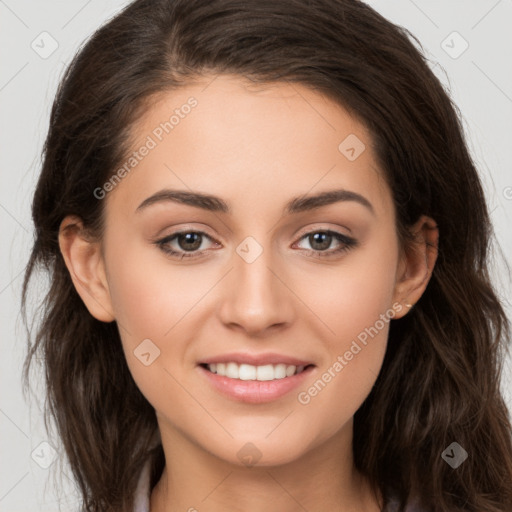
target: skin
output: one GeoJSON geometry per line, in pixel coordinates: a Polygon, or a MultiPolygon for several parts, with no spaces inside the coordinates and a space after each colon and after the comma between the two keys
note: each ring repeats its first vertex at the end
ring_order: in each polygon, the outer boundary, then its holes
{"type": "MultiPolygon", "coordinates": [[[[76,288],[92,315],[103,322],[117,321],[129,369],[141,391],[156,410],[167,466],[151,497],[151,512],[197,509],[212,512],[229,510],[260,511],[332,510],[377,512],[380,508],[364,477],[354,469],[352,454],[353,416],[370,392],[380,370],[387,345],[389,321],[308,404],[298,403],[297,392],[307,390],[351,345],[358,335],[392,308],[397,322],[424,293],[436,259],[438,234],[434,220],[424,216],[411,228],[418,243],[401,248],[397,236],[392,195],[375,160],[369,131],[338,104],[298,84],[282,83],[257,87],[236,76],[220,75],[159,96],[133,128],[135,151],[161,122],[193,96],[199,103],[106,197],[106,229],[101,241],[87,238],[79,218],[69,216],[61,222],[60,247],[76,288]],[[305,385],[270,403],[256,405],[237,402],[216,392],[198,372],[197,364],[203,358],[234,351],[257,353],[272,351],[312,361],[316,366],[305,385]],[[218,196],[229,204],[233,213],[212,212],[168,200],[135,212],[141,202],[163,188],[197,191],[218,196]],[[283,214],[284,205],[293,197],[341,188],[363,195],[372,205],[373,211],[355,201],[343,201],[292,215],[283,214]],[[186,259],[172,258],[153,242],[184,228],[207,233],[200,246],[202,256],[186,259]],[[331,257],[320,258],[321,244],[303,235],[329,229],[354,238],[358,244],[331,257]],[[138,345],[148,337],[160,349],[160,356],[147,367],[133,354],[138,345]],[[349,134],[355,134],[367,148],[352,162],[337,147],[349,134]],[[235,249],[250,235],[264,250],[251,264],[238,255],[235,249]],[[261,459],[248,468],[236,453],[249,442],[257,447],[261,459]]],[[[170,241],[173,250],[185,252],[186,245],[170,241]]],[[[337,249],[341,244],[334,238],[324,251],[337,249]]]]}

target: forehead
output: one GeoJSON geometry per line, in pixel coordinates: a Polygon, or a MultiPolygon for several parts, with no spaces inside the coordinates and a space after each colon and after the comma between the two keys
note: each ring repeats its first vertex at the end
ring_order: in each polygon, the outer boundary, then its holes
{"type": "Polygon", "coordinates": [[[270,205],[281,206],[291,197],[342,187],[371,198],[376,209],[389,210],[391,197],[374,157],[371,137],[365,126],[347,112],[343,107],[319,93],[297,83],[254,84],[234,75],[215,75],[151,98],[144,113],[132,126],[132,149],[138,156],[128,155],[123,165],[128,171],[109,195],[108,202],[133,212],[143,199],[163,188],[201,191],[226,198],[233,211],[251,208],[255,212],[270,205]]]}

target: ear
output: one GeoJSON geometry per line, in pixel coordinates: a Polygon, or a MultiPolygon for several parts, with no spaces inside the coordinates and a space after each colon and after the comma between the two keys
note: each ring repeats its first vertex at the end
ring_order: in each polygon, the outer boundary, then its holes
{"type": "Polygon", "coordinates": [[[74,285],[85,305],[93,317],[104,322],[110,322],[115,319],[112,306],[100,242],[92,239],[84,229],[81,219],[75,216],[67,216],[61,223],[59,231],[59,246],[74,285]]]}
{"type": "Polygon", "coordinates": [[[431,277],[438,253],[438,242],[439,234],[437,225],[433,219],[424,215],[409,229],[415,239],[402,248],[401,255],[397,270],[397,276],[394,293],[394,301],[398,302],[404,306],[401,311],[396,314],[394,318],[399,318],[405,315],[421,297],[426,288],[431,277]]]}

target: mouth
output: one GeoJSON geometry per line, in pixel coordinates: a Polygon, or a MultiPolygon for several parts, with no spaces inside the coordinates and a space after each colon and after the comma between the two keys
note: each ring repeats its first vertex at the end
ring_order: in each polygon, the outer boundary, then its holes
{"type": "Polygon", "coordinates": [[[224,363],[201,363],[199,366],[212,373],[222,377],[244,381],[271,381],[289,378],[302,373],[315,365],[311,364],[301,365],[278,364],[254,365],[244,363],[240,364],[233,362],[226,362],[224,363]]]}
{"type": "Polygon", "coordinates": [[[205,380],[206,384],[221,395],[235,401],[251,404],[260,404],[273,401],[290,394],[316,372],[317,368],[315,364],[296,365],[280,363],[276,364],[254,365],[243,363],[239,364],[232,361],[227,362],[205,363],[198,364],[196,368],[205,380]]]}

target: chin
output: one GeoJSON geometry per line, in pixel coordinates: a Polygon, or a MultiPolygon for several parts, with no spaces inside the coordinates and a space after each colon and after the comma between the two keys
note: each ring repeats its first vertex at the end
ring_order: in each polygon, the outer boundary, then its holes
{"type": "Polygon", "coordinates": [[[268,432],[259,438],[255,438],[249,439],[245,436],[243,440],[236,440],[232,442],[221,451],[215,450],[210,451],[230,464],[242,467],[265,467],[278,466],[288,464],[300,459],[304,452],[305,445],[303,441],[298,445],[294,445],[290,442],[284,443],[282,438],[277,437],[274,439],[265,438],[268,432]]]}

